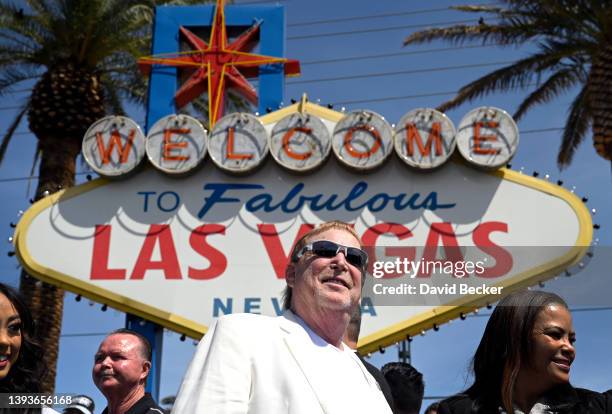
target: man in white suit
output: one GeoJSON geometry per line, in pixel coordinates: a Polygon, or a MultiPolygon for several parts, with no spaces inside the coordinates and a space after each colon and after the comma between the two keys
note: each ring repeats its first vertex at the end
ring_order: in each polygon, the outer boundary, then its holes
{"type": "Polygon", "coordinates": [[[377,383],[350,348],[343,344],[342,338],[350,319],[353,307],[359,303],[367,264],[367,255],[361,248],[360,239],[352,227],[342,222],[330,222],[317,227],[299,240],[294,247],[286,271],[285,312],[278,318],[248,314],[227,315],[218,319],[201,342],[182,383],[172,412],[179,414],[224,414],[228,413],[273,414],[279,413],[296,414],[343,414],[347,413],[390,414],[390,409],[377,383]]]}

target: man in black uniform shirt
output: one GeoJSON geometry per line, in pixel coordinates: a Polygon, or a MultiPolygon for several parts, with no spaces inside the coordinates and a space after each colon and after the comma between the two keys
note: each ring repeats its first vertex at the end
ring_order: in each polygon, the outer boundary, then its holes
{"type": "Polygon", "coordinates": [[[138,333],[125,329],[119,329],[111,333],[102,341],[95,356],[92,377],[95,384],[107,400],[107,406],[101,414],[164,414],[163,410],[155,403],[150,394],[145,393],[145,383],[151,367],[151,347],[147,339],[138,333]]]}

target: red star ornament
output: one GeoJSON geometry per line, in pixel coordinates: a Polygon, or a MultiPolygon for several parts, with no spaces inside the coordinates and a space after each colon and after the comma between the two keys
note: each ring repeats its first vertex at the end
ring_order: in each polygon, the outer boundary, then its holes
{"type": "Polygon", "coordinates": [[[217,0],[216,8],[209,43],[206,42],[184,27],[180,28],[181,33],[194,50],[167,57],[158,57],[152,56],[139,59],[139,69],[146,75],[150,74],[151,66],[155,64],[166,66],[181,67],[187,68],[190,72],[189,78],[175,94],[175,101],[177,108],[181,108],[205,92],[209,92],[209,115],[211,128],[223,115],[226,88],[233,88],[246,99],[256,105],[258,100],[258,93],[247,79],[259,76],[259,66],[267,64],[280,63],[284,65],[284,74],[290,76],[296,76],[300,74],[299,61],[276,57],[250,53],[257,44],[257,39],[261,22],[256,23],[228,45],[225,22],[223,0],[217,0]]]}

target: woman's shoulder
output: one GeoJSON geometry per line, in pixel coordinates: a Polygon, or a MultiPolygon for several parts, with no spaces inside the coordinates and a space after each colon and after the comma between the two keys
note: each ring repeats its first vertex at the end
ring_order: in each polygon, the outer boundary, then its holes
{"type": "Polygon", "coordinates": [[[549,395],[549,401],[556,405],[557,411],[566,412],[596,414],[612,414],[612,398],[602,393],[586,389],[573,387],[569,384],[565,384],[554,389],[549,395]]]}
{"type": "Polygon", "coordinates": [[[578,399],[581,406],[587,409],[589,413],[603,413],[608,414],[612,413],[612,396],[606,396],[606,394],[586,389],[578,388],[574,388],[578,399]]]}

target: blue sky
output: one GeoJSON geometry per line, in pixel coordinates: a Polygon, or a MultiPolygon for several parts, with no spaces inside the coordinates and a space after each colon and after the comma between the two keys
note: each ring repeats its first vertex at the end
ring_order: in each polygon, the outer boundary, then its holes
{"type": "MultiPolygon", "coordinates": [[[[466,20],[476,22],[479,16],[444,9],[460,1],[333,0],[288,0],[277,3],[286,6],[287,28],[286,56],[302,61],[302,76],[287,81],[285,102],[306,92],[312,101],[353,109],[370,109],[396,121],[405,113],[418,107],[435,107],[466,82],[525,54],[528,48],[510,48],[502,50],[496,47],[457,48],[440,42],[420,46],[402,47],[402,39],[414,30],[466,20]]],[[[574,90],[550,104],[536,108],[520,121],[521,140],[517,154],[512,162],[513,168],[529,174],[536,171],[554,181],[563,180],[564,186],[589,199],[587,206],[597,211],[592,219],[602,227],[594,232],[603,252],[611,246],[612,171],[610,163],[597,156],[588,137],[578,151],[571,166],[560,172],[556,165],[556,156],[562,127],[574,90]]],[[[571,370],[574,385],[602,391],[611,388],[612,358],[608,355],[612,345],[612,310],[584,311],[589,307],[607,305],[601,300],[590,300],[590,293],[609,288],[609,268],[597,254],[590,269],[575,276],[547,284],[546,289],[561,289],[565,294],[581,293],[575,304],[574,322],[577,333],[577,359],[571,370]]],[[[105,406],[103,398],[92,384],[90,372],[94,354],[104,332],[124,326],[124,314],[111,309],[102,313],[100,306],[84,299],[77,303],[73,294],[67,294],[58,367],[57,392],[89,394],[95,398],[98,413],[105,406]]],[[[426,396],[446,396],[459,391],[469,384],[467,368],[487,321],[486,309],[476,316],[443,325],[437,333],[432,331],[414,339],[411,345],[413,365],[425,374],[426,396]]],[[[25,121],[20,127],[0,168],[0,189],[3,194],[0,210],[6,239],[13,233],[8,223],[18,221],[18,211],[27,209],[35,184],[19,178],[29,176],[36,140],[28,133],[25,121]]],[[[180,341],[177,333],[165,332],[160,396],[173,395],[195,348],[192,340],[180,341]]],[[[521,94],[494,95],[464,105],[447,113],[456,125],[468,110],[481,105],[494,105],[512,113],[516,108],[521,94]]],[[[0,254],[0,279],[14,285],[18,282],[17,259],[0,254]]],[[[21,104],[25,95],[3,96],[0,112],[0,129],[6,129],[14,113],[13,109],[3,109],[21,104]]],[[[373,355],[371,361],[377,366],[397,358],[397,348],[392,346],[383,354],[373,355]]],[[[141,123],[144,112],[135,109],[131,116],[141,123]]],[[[4,252],[12,249],[6,242],[4,252]]]]}

